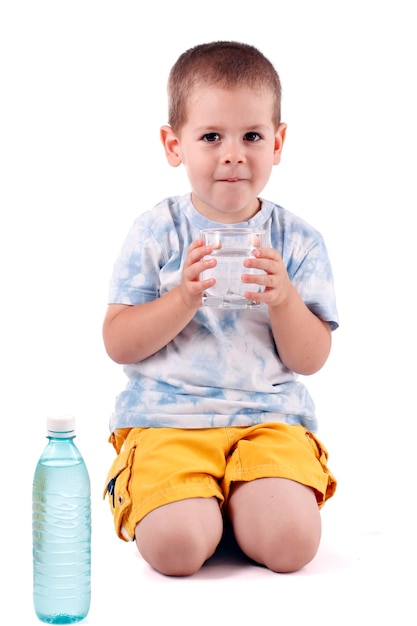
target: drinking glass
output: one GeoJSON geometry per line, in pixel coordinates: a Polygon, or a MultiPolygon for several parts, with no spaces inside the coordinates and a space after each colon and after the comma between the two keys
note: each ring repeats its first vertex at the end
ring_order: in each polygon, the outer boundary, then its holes
{"type": "Polygon", "coordinates": [[[216,281],[215,285],[205,290],[202,300],[204,306],[235,309],[258,308],[260,303],[247,300],[243,294],[248,291],[259,293],[263,291],[265,287],[255,284],[243,283],[241,279],[242,274],[265,274],[262,270],[244,267],[243,260],[254,256],[254,251],[258,248],[266,247],[266,231],[260,229],[238,228],[219,228],[215,229],[206,229],[201,232],[205,245],[215,246],[210,256],[217,260],[217,265],[202,272],[202,279],[214,278],[216,281]]]}

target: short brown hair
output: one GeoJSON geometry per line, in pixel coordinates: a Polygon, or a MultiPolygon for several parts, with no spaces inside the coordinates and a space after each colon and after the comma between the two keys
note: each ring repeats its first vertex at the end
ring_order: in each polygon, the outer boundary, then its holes
{"type": "Polygon", "coordinates": [[[247,44],[230,41],[216,41],[216,42],[201,44],[189,49],[182,53],[172,68],[168,79],[168,120],[171,127],[175,132],[179,131],[186,121],[186,108],[187,100],[196,84],[215,85],[226,88],[245,87],[264,89],[271,91],[274,97],[274,104],[273,121],[277,128],[280,123],[281,111],[281,85],[279,76],[272,64],[257,48],[247,44]]]}

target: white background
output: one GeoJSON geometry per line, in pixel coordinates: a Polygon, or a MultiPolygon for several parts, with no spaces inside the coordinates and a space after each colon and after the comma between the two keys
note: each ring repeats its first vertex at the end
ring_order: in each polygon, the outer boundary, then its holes
{"type": "Polygon", "coordinates": [[[416,493],[415,444],[415,252],[413,229],[416,207],[417,100],[415,90],[417,52],[413,3],[406,0],[319,1],[196,2],[22,1],[0,4],[0,124],[1,384],[2,443],[0,457],[2,485],[1,536],[2,612],[9,613],[9,624],[37,623],[32,607],[31,522],[31,484],[35,464],[45,444],[45,416],[51,413],[73,413],[77,420],[77,442],[90,470],[93,493],[93,599],[88,624],[118,621],[157,624],[177,618],[185,625],[237,618],[241,623],[302,623],[347,623],[360,615],[374,623],[391,616],[403,625],[416,623],[416,611],[408,595],[410,581],[405,571],[416,559],[414,503],[416,493]],[[323,510],[324,534],[322,551],[306,572],[290,577],[275,576],[257,568],[206,568],[199,578],[178,581],[164,578],[146,568],[131,545],[116,540],[106,503],[101,500],[102,485],[114,452],[107,442],[108,422],[115,396],[125,383],[120,369],[107,358],[101,341],[101,327],[112,265],[134,217],[167,196],[189,191],[183,170],[168,166],[159,141],[159,127],[167,121],[165,87],[169,69],[185,48],[214,39],[234,39],[257,45],[276,66],[283,84],[283,119],[289,126],[282,161],[262,195],[300,215],[323,232],[333,263],[341,325],[334,335],[333,353],[323,371],[306,381],[316,401],[321,437],[330,451],[330,464],[339,479],[339,491],[323,510]],[[189,598],[201,598],[201,604],[190,612],[189,598]]]}

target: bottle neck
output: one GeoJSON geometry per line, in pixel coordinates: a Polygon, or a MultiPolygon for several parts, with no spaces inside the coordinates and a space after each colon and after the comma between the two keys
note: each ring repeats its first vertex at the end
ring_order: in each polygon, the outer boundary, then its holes
{"type": "Polygon", "coordinates": [[[54,464],[57,459],[65,460],[65,464],[68,460],[75,461],[79,461],[82,457],[74,441],[74,436],[62,438],[63,437],[53,437],[49,435],[47,437],[47,444],[43,452],[42,457],[43,461],[54,460],[54,464]]]}

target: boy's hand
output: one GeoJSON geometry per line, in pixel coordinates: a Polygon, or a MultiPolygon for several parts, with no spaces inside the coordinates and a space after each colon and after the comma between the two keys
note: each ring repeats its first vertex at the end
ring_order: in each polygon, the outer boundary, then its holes
{"type": "Polygon", "coordinates": [[[206,269],[214,267],[218,262],[213,258],[202,260],[204,256],[210,255],[213,250],[213,246],[205,246],[202,239],[198,239],[189,246],[183,269],[182,280],[180,286],[180,292],[185,304],[191,308],[199,308],[202,304],[202,294],[205,289],[212,287],[215,283],[215,279],[210,279],[202,281],[200,278],[201,273],[206,269]]]}
{"type": "Polygon", "coordinates": [[[262,302],[272,307],[279,306],[285,302],[289,296],[292,285],[280,254],[274,249],[270,248],[263,248],[254,251],[254,258],[245,259],[244,266],[248,268],[254,268],[265,271],[265,274],[242,274],[242,282],[250,284],[263,285],[265,289],[262,293],[245,292],[245,298],[255,302],[262,302]]]}

